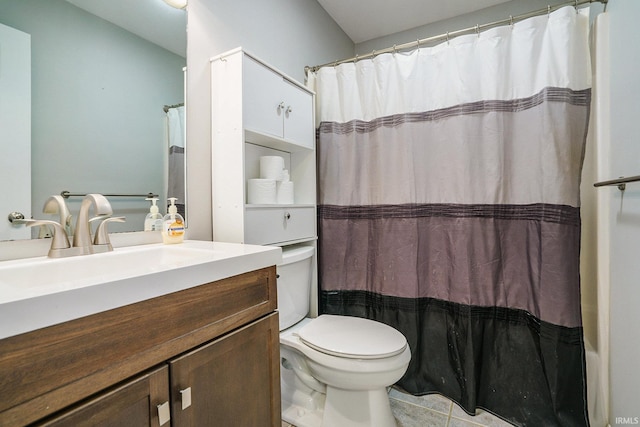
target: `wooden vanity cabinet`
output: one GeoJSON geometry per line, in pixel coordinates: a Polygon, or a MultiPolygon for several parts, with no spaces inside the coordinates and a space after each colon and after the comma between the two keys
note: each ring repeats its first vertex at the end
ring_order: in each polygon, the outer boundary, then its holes
{"type": "Polygon", "coordinates": [[[0,426],[168,426],[215,426],[219,425],[280,426],[280,390],[279,349],[275,267],[268,267],[43,329],[0,340],[0,426]]]}
{"type": "Polygon", "coordinates": [[[169,371],[168,366],[164,365],[118,387],[48,420],[36,423],[40,427],[67,427],[148,426],[155,427],[160,426],[158,415],[158,406],[169,401],[169,371]]]}
{"type": "Polygon", "coordinates": [[[279,331],[277,314],[256,322],[170,362],[173,426],[280,426],[280,395],[272,392],[274,385],[280,381],[279,363],[279,331]]]}

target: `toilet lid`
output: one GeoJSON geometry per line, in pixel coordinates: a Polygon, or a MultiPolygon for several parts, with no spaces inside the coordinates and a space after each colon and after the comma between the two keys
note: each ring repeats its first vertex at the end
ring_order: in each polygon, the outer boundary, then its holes
{"type": "Polygon", "coordinates": [[[389,357],[399,354],[405,349],[407,342],[403,334],[386,324],[366,319],[354,317],[329,315],[322,315],[307,324],[298,331],[299,337],[306,345],[324,353],[341,357],[350,358],[372,359],[389,357]]]}

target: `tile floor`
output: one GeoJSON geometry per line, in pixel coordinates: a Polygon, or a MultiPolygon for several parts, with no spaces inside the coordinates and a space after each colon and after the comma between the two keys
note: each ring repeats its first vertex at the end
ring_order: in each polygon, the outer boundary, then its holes
{"type": "MultiPolygon", "coordinates": [[[[414,396],[392,389],[389,393],[392,411],[396,419],[398,427],[508,427],[512,425],[486,412],[481,410],[474,416],[470,416],[457,405],[448,399],[439,395],[414,396]]],[[[295,427],[283,421],[281,427],[295,427]]]]}

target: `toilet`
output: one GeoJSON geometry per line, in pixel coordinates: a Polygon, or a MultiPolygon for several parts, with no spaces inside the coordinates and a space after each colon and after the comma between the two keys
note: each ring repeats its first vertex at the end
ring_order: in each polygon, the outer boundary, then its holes
{"type": "Polygon", "coordinates": [[[396,423],[391,411],[386,388],[399,380],[407,370],[411,356],[406,339],[399,331],[383,323],[356,317],[329,315],[322,315],[316,318],[309,318],[312,266],[314,248],[310,246],[283,248],[283,262],[277,267],[278,279],[277,283],[280,332],[282,419],[298,427],[395,427],[396,423]]]}

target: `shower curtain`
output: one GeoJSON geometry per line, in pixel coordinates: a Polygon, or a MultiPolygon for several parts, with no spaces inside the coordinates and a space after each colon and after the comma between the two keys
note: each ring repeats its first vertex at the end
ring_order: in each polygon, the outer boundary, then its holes
{"type": "Polygon", "coordinates": [[[537,426],[587,426],[585,360],[581,321],[579,271],[580,220],[579,185],[589,116],[591,73],[588,41],[588,10],[567,7],[546,15],[403,54],[397,53],[321,69],[309,76],[309,84],[317,91],[319,204],[319,269],[321,312],[366,317],[392,325],[406,336],[412,352],[410,368],[397,385],[414,394],[441,393],[472,414],[481,407],[516,425],[537,426]]]}
{"type": "MultiPolygon", "coordinates": [[[[167,122],[169,151],[168,162],[168,175],[167,198],[172,197],[177,198],[176,205],[179,213],[185,218],[185,155],[184,151],[185,145],[185,106],[172,107],[167,110],[167,122]]],[[[167,201],[167,207],[170,202],[167,201]]]]}

